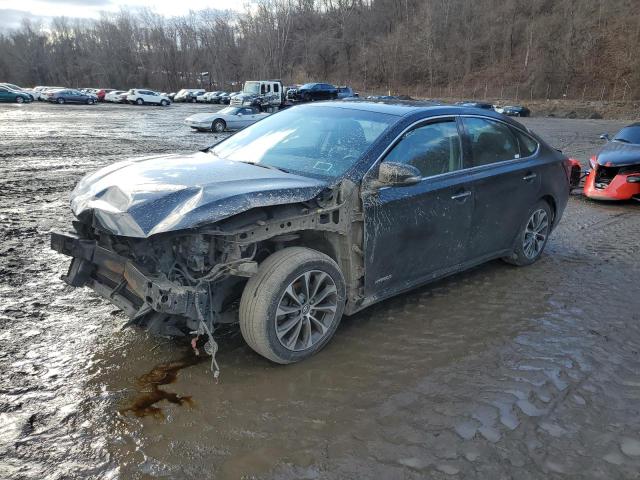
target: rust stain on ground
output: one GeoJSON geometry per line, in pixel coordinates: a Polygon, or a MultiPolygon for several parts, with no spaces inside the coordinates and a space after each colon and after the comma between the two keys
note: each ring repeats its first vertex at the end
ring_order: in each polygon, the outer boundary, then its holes
{"type": "Polygon", "coordinates": [[[166,391],[160,388],[161,386],[171,384],[175,382],[179,371],[185,368],[195,365],[204,359],[191,354],[184,357],[180,360],[161,364],[156,366],[150,371],[139,378],[137,383],[144,390],[134,399],[131,405],[121,410],[123,414],[130,412],[139,417],[143,417],[152,416],[156,418],[163,418],[164,416],[162,409],[156,405],[164,400],[177,405],[185,405],[193,406],[193,401],[191,396],[181,396],[176,393],[166,391]]]}

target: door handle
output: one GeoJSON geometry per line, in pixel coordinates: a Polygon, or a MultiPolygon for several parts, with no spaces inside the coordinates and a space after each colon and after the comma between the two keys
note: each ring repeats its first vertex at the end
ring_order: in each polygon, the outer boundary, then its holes
{"type": "Polygon", "coordinates": [[[461,200],[465,199],[470,196],[472,192],[470,191],[463,191],[465,192],[458,193],[451,196],[451,199],[454,200],[461,200]]]}
{"type": "Polygon", "coordinates": [[[537,174],[535,173],[529,173],[522,178],[525,181],[530,181],[536,178],[537,176],[537,174]]]}

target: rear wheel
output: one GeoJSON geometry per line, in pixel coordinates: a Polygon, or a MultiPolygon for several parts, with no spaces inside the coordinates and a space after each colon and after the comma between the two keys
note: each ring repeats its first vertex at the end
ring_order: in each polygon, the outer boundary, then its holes
{"type": "Polygon", "coordinates": [[[138,105],[143,105],[144,103],[144,102],[141,98],[137,98],[139,99],[136,99],[135,103],[138,105]]]}
{"type": "Polygon", "coordinates": [[[546,201],[540,201],[529,211],[527,219],[522,226],[516,242],[516,246],[512,255],[508,257],[503,258],[504,261],[513,265],[520,266],[530,265],[538,260],[542,254],[547,243],[549,235],[551,231],[553,216],[551,208],[546,201]]]}
{"type": "Polygon", "coordinates": [[[217,133],[223,133],[226,128],[226,123],[221,119],[216,119],[212,124],[212,130],[217,133]]]}
{"type": "Polygon", "coordinates": [[[329,257],[317,251],[300,247],[293,247],[281,250],[268,257],[261,265],[257,273],[249,280],[242,294],[239,319],[243,337],[250,347],[261,355],[274,362],[284,364],[301,361],[313,355],[327,344],[337,329],[344,309],[345,299],[345,282],[338,265],[329,257]]]}

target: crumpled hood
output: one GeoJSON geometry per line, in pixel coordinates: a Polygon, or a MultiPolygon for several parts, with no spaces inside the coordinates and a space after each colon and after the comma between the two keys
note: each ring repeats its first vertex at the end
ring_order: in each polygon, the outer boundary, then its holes
{"type": "Polygon", "coordinates": [[[117,163],[101,169],[83,178],[71,194],[71,209],[77,217],[93,213],[95,222],[103,229],[116,235],[143,238],[160,233],[187,229],[218,221],[252,208],[305,201],[313,198],[327,186],[326,182],[319,180],[248,164],[221,159],[210,153],[199,152],[185,155],[179,154],[141,158],[117,163]]]}
{"type": "Polygon", "coordinates": [[[606,144],[600,151],[597,156],[597,161],[600,166],[613,166],[620,167],[638,164],[640,164],[640,145],[634,144],[627,144],[622,142],[612,141],[606,144]]]}

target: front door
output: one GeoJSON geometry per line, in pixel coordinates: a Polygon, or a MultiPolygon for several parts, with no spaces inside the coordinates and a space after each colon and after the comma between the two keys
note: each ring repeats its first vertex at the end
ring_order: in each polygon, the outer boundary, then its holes
{"type": "Polygon", "coordinates": [[[501,122],[491,119],[476,117],[466,117],[462,119],[471,153],[466,159],[469,175],[469,180],[473,187],[475,199],[475,206],[469,242],[469,258],[481,259],[511,248],[517,233],[525,220],[529,210],[537,202],[540,185],[539,161],[535,153],[537,149],[537,142],[527,135],[501,122]]]}
{"type": "Polygon", "coordinates": [[[472,215],[473,202],[472,193],[462,169],[463,159],[457,120],[453,117],[424,123],[407,132],[382,161],[411,164],[420,170],[423,179],[415,185],[383,187],[363,196],[365,224],[365,287],[367,295],[391,293],[441,275],[455,268],[464,258],[472,215]]]}

